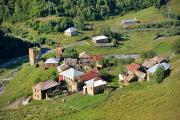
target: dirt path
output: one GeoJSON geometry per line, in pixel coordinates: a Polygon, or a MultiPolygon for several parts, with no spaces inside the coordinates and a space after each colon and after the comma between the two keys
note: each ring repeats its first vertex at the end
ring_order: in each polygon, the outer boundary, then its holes
{"type": "Polygon", "coordinates": [[[15,101],[11,103],[6,107],[4,108],[7,109],[17,109],[21,104],[22,106],[22,103],[25,99],[25,97],[22,97],[20,98],[15,101]]]}

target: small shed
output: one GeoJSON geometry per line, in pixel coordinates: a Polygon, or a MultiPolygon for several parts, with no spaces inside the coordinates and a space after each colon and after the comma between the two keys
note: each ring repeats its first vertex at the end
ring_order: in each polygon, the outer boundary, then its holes
{"type": "Polygon", "coordinates": [[[108,37],[107,37],[103,35],[99,36],[97,36],[92,38],[92,41],[95,43],[108,43],[109,42],[108,37]]]}
{"type": "Polygon", "coordinates": [[[136,18],[133,19],[125,20],[122,21],[122,26],[123,24],[125,29],[128,25],[130,25],[140,23],[140,21],[136,18]]]}
{"type": "Polygon", "coordinates": [[[70,37],[75,35],[79,32],[78,31],[75,27],[71,27],[67,29],[64,33],[66,36],[70,36],[70,37]]]}

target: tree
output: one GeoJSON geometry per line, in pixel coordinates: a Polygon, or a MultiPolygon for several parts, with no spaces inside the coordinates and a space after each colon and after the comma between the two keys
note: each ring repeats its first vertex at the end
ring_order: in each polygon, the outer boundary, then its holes
{"type": "Polygon", "coordinates": [[[79,53],[74,49],[70,48],[66,49],[65,49],[63,53],[63,57],[68,58],[78,58],[79,53]]]}
{"type": "MultiPolygon", "coordinates": [[[[100,71],[100,74],[101,78],[102,78],[107,81],[110,80],[109,78],[112,76],[107,72],[105,70],[101,70],[103,71],[100,71]]],[[[110,82],[111,81],[109,81],[109,82],[110,82]]]]}
{"type": "Polygon", "coordinates": [[[154,80],[159,83],[162,82],[165,76],[165,71],[163,66],[159,66],[161,67],[158,67],[153,76],[154,80]]]}
{"type": "Polygon", "coordinates": [[[172,45],[172,52],[174,52],[176,54],[180,54],[180,40],[175,41],[172,45]]]}
{"type": "Polygon", "coordinates": [[[73,20],[75,27],[81,30],[84,30],[85,28],[85,20],[83,18],[79,17],[75,17],[73,20]]]}

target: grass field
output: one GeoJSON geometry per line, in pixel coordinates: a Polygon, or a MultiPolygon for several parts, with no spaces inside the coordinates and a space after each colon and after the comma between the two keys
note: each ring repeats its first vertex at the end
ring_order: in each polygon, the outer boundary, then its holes
{"type": "Polygon", "coordinates": [[[178,0],[170,0],[169,4],[168,4],[170,8],[172,11],[173,12],[179,15],[180,13],[180,1],[178,0]]]}
{"type": "Polygon", "coordinates": [[[141,20],[141,23],[137,25],[145,24],[154,23],[156,23],[169,20],[171,19],[166,18],[161,14],[159,10],[154,8],[155,7],[152,7],[145,9],[135,12],[131,12],[126,14],[122,16],[116,16],[111,18],[111,19],[104,21],[99,21],[94,23],[95,28],[98,28],[100,26],[110,26],[111,30],[116,31],[114,32],[119,32],[119,31],[124,29],[122,23],[121,25],[123,19],[124,20],[137,18],[140,22],[141,20]]]}
{"type": "Polygon", "coordinates": [[[125,40],[120,41],[120,45],[119,45],[116,47],[94,47],[91,45],[91,41],[89,39],[88,43],[85,43],[79,46],[74,47],[80,52],[86,51],[91,54],[110,54],[115,53],[113,54],[128,53],[140,53],[143,51],[145,51],[153,49],[159,53],[167,55],[171,53],[171,43],[176,40],[180,38],[179,36],[168,37],[160,41],[158,41],[154,40],[155,37],[157,32],[152,31],[144,32],[132,32],[124,34],[127,36],[125,40]]]}

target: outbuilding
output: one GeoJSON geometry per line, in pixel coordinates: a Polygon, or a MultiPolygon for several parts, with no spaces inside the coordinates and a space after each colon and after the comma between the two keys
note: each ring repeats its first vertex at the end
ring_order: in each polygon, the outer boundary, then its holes
{"type": "Polygon", "coordinates": [[[70,37],[75,35],[79,32],[78,31],[75,27],[71,27],[64,32],[65,36],[70,36],[70,37]]]}

